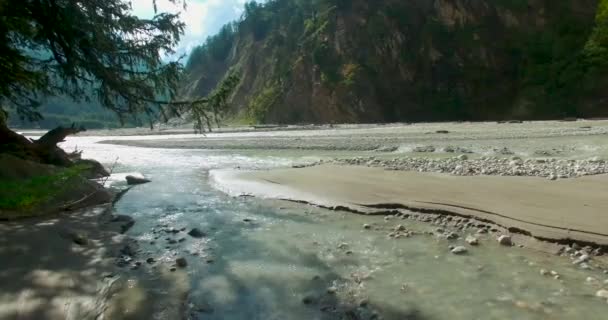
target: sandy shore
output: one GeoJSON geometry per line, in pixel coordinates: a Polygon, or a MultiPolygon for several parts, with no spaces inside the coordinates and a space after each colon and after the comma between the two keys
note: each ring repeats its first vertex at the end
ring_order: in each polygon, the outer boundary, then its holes
{"type": "Polygon", "coordinates": [[[182,288],[184,275],[177,273],[170,275],[161,272],[148,276],[137,275],[117,266],[117,262],[127,259],[135,259],[137,254],[136,244],[121,232],[130,221],[111,216],[108,205],[47,217],[0,223],[0,319],[33,320],[138,319],[150,319],[160,308],[168,319],[178,318],[183,312],[182,305],[186,289],[182,288]],[[162,286],[167,293],[159,299],[149,287],[162,286]],[[131,257],[125,257],[127,247],[131,248],[131,257]]]}
{"type": "Polygon", "coordinates": [[[460,176],[446,174],[386,171],[380,168],[349,166],[321,165],[308,168],[245,172],[231,171],[217,171],[213,173],[218,185],[231,192],[265,197],[303,201],[327,207],[342,207],[366,213],[380,212],[400,208],[416,211],[435,212],[476,218],[482,221],[490,221],[518,233],[529,233],[535,237],[555,241],[572,239],[584,243],[595,243],[604,246],[608,245],[608,175],[601,175],[555,181],[534,177],[460,176]]]}
{"type": "Polygon", "coordinates": [[[124,237],[114,230],[101,225],[108,208],[100,207],[80,211],[75,214],[64,214],[42,219],[30,219],[0,224],[0,259],[1,263],[0,280],[2,291],[0,295],[0,319],[94,319],[103,315],[112,285],[117,279],[114,272],[112,255],[123,243],[124,237]]]}

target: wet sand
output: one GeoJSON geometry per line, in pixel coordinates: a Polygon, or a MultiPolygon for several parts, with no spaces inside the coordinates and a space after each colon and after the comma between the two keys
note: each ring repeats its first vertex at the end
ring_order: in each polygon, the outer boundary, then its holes
{"type": "Polygon", "coordinates": [[[415,211],[437,212],[477,218],[483,221],[490,221],[518,233],[529,233],[534,237],[555,241],[572,239],[583,243],[608,244],[608,175],[602,175],[552,181],[536,177],[464,176],[454,176],[446,174],[386,171],[380,168],[349,166],[322,165],[307,168],[241,172],[237,171],[217,171],[212,174],[220,186],[230,192],[264,197],[302,201],[327,207],[343,207],[362,212],[371,213],[399,208],[415,211]]]}

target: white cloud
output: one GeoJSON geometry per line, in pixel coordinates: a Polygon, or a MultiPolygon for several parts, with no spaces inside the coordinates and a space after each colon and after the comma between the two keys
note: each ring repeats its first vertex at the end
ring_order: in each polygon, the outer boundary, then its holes
{"type": "MultiPolygon", "coordinates": [[[[177,5],[167,0],[157,0],[157,7],[160,12],[180,13],[181,20],[186,24],[186,29],[180,43],[176,49],[176,58],[182,55],[187,55],[195,47],[199,45],[209,36],[217,33],[222,26],[231,21],[238,19],[242,13],[244,5],[247,0],[188,0],[185,11],[179,0],[177,5]]],[[[144,18],[149,18],[154,15],[153,0],[131,0],[134,13],[138,16],[144,18]]]]}

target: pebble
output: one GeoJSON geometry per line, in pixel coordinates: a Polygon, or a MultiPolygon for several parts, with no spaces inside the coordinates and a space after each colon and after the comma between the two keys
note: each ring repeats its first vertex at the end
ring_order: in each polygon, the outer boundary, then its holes
{"type": "Polygon", "coordinates": [[[194,238],[201,238],[206,236],[206,234],[197,228],[194,228],[187,234],[194,238]]]}
{"type": "Polygon", "coordinates": [[[365,299],[361,299],[363,300],[360,300],[359,305],[361,307],[367,307],[369,304],[369,300],[365,299]]]}
{"type": "Polygon", "coordinates": [[[337,288],[333,286],[328,288],[327,289],[327,293],[330,294],[335,294],[337,292],[337,288]]]}
{"type": "Polygon", "coordinates": [[[512,240],[510,236],[506,235],[502,235],[498,237],[497,240],[501,245],[508,246],[512,246],[512,240]]]}
{"type": "Polygon", "coordinates": [[[590,256],[586,254],[584,254],[579,257],[579,258],[574,261],[573,262],[574,265],[579,265],[586,262],[590,260],[590,256]]]}
{"type": "Polygon", "coordinates": [[[596,296],[602,298],[608,299],[608,290],[603,289],[596,291],[596,296]]]}
{"type": "Polygon", "coordinates": [[[155,262],[155,259],[151,257],[149,258],[145,261],[149,264],[151,264],[155,262]]]}
{"type": "Polygon", "coordinates": [[[182,257],[183,258],[180,258],[176,259],[176,265],[181,268],[185,268],[188,264],[186,259],[182,257]]]}
{"type": "Polygon", "coordinates": [[[462,246],[457,246],[451,250],[451,253],[459,255],[464,254],[468,252],[468,249],[466,247],[462,246]]]}
{"type": "Polygon", "coordinates": [[[302,298],[302,301],[305,305],[309,305],[315,303],[316,300],[314,296],[310,295],[308,295],[302,298]]]}
{"type": "Polygon", "coordinates": [[[586,283],[591,284],[595,284],[599,283],[597,279],[593,277],[587,277],[586,279],[586,283]]]}
{"type": "Polygon", "coordinates": [[[365,229],[371,229],[371,225],[369,224],[364,224],[363,227],[365,229]]]}
{"type": "Polygon", "coordinates": [[[475,246],[479,244],[479,240],[475,237],[470,235],[466,237],[465,240],[469,245],[475,246]]]}
{"type": "Polygon", "coordinates": [[[454,240],[459,238],[458,234],[454,233],[455,232],[451,232],[446,235],[446,238],[450,240],[454,240]]]}
{"type": "Polygon", "coordinates": [[[549,275],[549,271],[546,270],[546,269],[542,269],[541,268],[540,273],[542,276],[546,276],[549,275]]]}

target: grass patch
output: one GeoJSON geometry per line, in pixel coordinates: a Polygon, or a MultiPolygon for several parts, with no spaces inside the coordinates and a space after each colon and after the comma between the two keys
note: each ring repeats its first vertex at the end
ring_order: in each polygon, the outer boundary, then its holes
{"type": "Polygon", "coordinates": [[[15,212],[26,212],[46,203],[54,197],[69,189],[69,185],[68,181],[75,177],[79,177],[83,171],[90,168],[86,165],[79,165],[70,168],[64,169],[57,173],[50,175],[36,176],[30,179],[16,180],[0,180],[0,210],[9,210],[15,212]]]}

